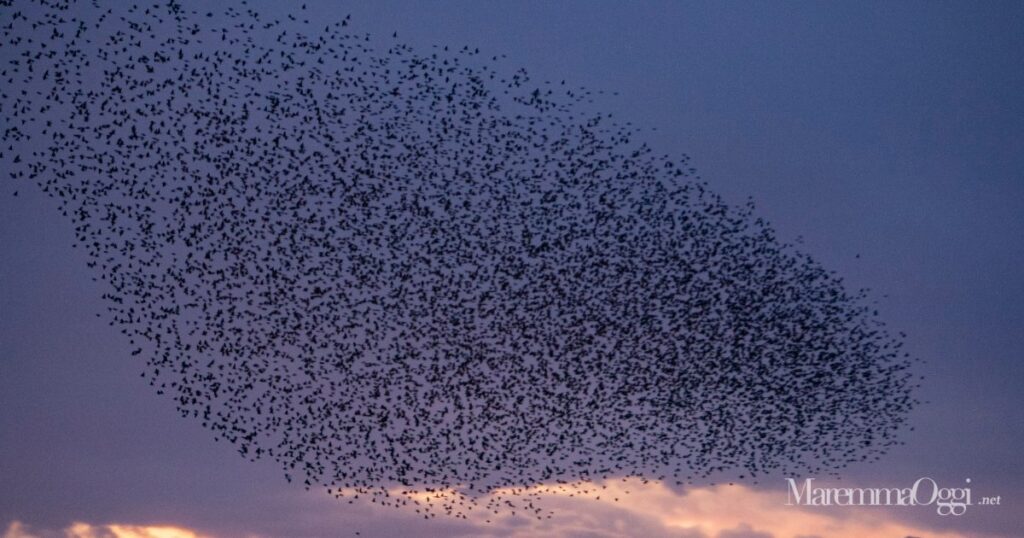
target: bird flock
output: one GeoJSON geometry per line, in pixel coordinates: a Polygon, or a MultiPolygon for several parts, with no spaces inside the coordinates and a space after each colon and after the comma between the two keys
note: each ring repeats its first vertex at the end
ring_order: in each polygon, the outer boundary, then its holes
{"type": "Polygon", "coordinates": [[[637,139],[640,132],[594,109],[594,91],[557,82],[539,82],[472,47],[419,49],[356,31],[350,17],[311,22],[304,5],[275,20],[244,2],[214,11],[202,2],[121,3],[0,0],[0,106],[3,174],[16,188],[34,184],[58,200],[96,277],[107,284],[108,320],[126,335],[150,385],[249,459],[272,458],[294,481],[352,502],[359,498],[432,516],[466,517],[473,510],[548,518],[537,492],[593,493],[602,481],[633,477],[686,485],[722,473],[827,472],[878,458],[893,446],[916,400],[911,358],[880,320],[864,290],[848,291],[837,275],[777,237],[751,206],[728,206],[695,174],[686,157],[659,156],[637,139]]]}

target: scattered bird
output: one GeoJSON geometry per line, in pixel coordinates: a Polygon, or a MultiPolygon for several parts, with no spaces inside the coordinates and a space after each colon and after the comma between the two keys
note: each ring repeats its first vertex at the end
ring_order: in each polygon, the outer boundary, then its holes
{"type": "Polygon", "coordinates": [[[547,516],[538,501],[547,494],[600,495],[596,482],[632,477],[691,483],[731,469],[751,476],[776,471],[825,472],[878,457],[899,442],[895,435],[916,403],[909,357],[879,321],[864,292],[849,293],[836,275],[778,238],[752,207],[724,204],[683,157],[660,156],[636,140],[641,132],[596,110],[594,90],[536,81],[469,47],[420,51],[398,43],[377,49],[371,36],[350,30],[350,17],[328,24],[269,17],[243,3],[211,18],[179,1],[148,3],[1,2],[3,162],[16,185],[28,180],[59,201],[96,273],[107,284],[108,320],[126,335],[155,389],[250,459],[270,458],[281,464],[287,479],[353,502],[360,499],[432,516],[464,517],[473,510],[547,516]]]}

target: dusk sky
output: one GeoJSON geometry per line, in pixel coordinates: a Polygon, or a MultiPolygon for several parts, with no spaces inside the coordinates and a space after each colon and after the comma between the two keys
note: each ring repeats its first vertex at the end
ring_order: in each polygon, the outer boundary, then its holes
{"type": "MultiPolygon", "coordinates": [[[[459,521],[357,501],[354,505],[287,480],[274,460],[250,462],[194,419],[180,417],[170,396],[159,396],[141,375],[145,360],[106,316],[108,286],[87,268],[88,254],[75,244],[75,224],[32,182],[4,177],[0,205],[0,536],[5,537],[279,537],[360,536],[640,536],[728,538],[863,537],[1013,537],[1022,535],[1024,387],[1024,138],[1024,2],[336,2],[306,0],[305,17],[328,24],[351,14],[352,31],[371,34],[374,48],[403,43],[426,54],[435,46],[479,48],[484,56],[502,55],[505,68],[525,67],[536,80],[558,80],[604,92],[592,106],[634,126],[655,154],[687,154],[702,179],[728,203],[740,206],[750,198],[779,236],[842,277],[848,290],[863,288],[891,332],[903,332],[921,386],[898,445],[876,462],[853,465],[821,483],[873,487],[908,487],[924,476],[945,487],[970,487],[974,504],[962,516],[939,516],[933,507],[787,507],[787,475],[775,473],[731,486],[714,479],[683,488],[609,480],[619,499],[554,498],[555,517],[539,522],[502,513],[487,524],[480,515],[459,521]],[[978,506],[980,498],[999,496],[997,506],[978,506]]],[[[295,12],[301,2],[249,1],[248,6],[272,20],[295,12]]],[[[185,2],[185,8],[227,7],[229,2],[185,2]]],[[[6,67],[16,48],[3,46],[0,57],[6,67]]],[[[71,12],[89,12],[91,2],[81,2],[71,12]]]]}

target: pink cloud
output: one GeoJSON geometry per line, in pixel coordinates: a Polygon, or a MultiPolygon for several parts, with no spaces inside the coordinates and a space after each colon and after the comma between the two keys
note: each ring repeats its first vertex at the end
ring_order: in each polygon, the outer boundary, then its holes
{"type": "MultiPolygon", "coordinates": [[[[965,538],[969,535],[950,531],[936,532],[899,519],[898,512],[867,508],[831,508],[787,506],[785,491],[762,491],[738,485],[698,487],[677,492],[658,482],[619,481],[591,484],[586,494],[558,493],[558,486],[540,485],[533,489],[553,491],[540,501],[545,511],[542,517],[491,513],[480,507],[466,513],[466,520],[446,519],[442,514],[428,521],[409,510],[386,508],[368,503],[356,507],[310,492],[284,503],[274,528],[243,528],[260,524],[249,520],[240,526],[226,523],[231,532],[204,533],[184,525],[146,525],[115,523],[102,524],[76,523],[58,531],[42,532],[15,521],[10,524],[0,538],[211,538],[232,537],[275,538],[280,535],[297,536],[353,535],[356,529],[364,536],[456,536],[528,538],[600,537],[729,538],[853,538],[880,537],[965,538]],[[300,528],[287,526],[300,521],[300,528]],[[549,519],[546,510],[555,512],[549,519]]],[[[494,496],[508,494],[497,490],[494,496]]]]}
{"type": "Polygon", "coordinates": [[[158,525],[148,526],[117,524],[96,525],[80,522],[73,523],[67,527],[58,531],[51,531],[32,529],[18,521],[12,521],[4,532],[2,538],[108,538],[215,538],[209,535],[201,534],[192,530],[176,526],[158,525]]]}

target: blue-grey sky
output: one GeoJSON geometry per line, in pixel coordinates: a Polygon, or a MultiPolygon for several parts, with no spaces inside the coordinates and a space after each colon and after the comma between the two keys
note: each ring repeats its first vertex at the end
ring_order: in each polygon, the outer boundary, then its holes
{"type": "MultiPolygon", "coordinates": [[[[915,368],[925,378],[921,395],[928,402],[913,413],[905,444],[877,463],[851,468],[842,479],[861,485],[904,486],[924,475],[953,486],[970,477],[975,496],[1001,495],[1001,507],[976,507],[960,518],[941,518],[925,508],[893,511],[891,518],[927,531],[951,530],[973,535],[1015,536],[1021,527],[1019,500],[1024,497],[1024,469],[1017,454],[1024,443],[1024,373],[1019,354],[1024,347],[1024,6],[1018,2],[332,2],[308,0],[308,16],[332,22],[351,12],[354,28],[371,33],[380,46],[397,39],[423,51],[435,45],[479,47],[485,54],[506,55],[505,65],[526,67],[535,80],[561,80],[618,94],[599,97],[595,105],[645,130],[640,137],[660,153],[689,153],[702,178],[734,204],[751,197],[784,240],[793,241],[855,287],[870,287],[882,317],[892,329],[907,333],[907,350],[928,362],[915,368]]],[[[175,525],[216,535],[331,536],[339,525],[357,524],[364,536],[443,536],[453,532],[479,533],[472,524],[421,520],[407,514],[346,505],[285,482],[273,462],[249,463],[194,421],[180,419],[170,400],[158,397],[139,375],[141,367],[121,333],[101,319],[103,284],[91,281],[85,253],[75,247],[72,223],[61,217],[55,202],[28,185],[0,190],[0,530],[14,520],[39,529],[62,529],[75,520],[92,524],[175,525]]],[[[780,481],[757,486],[778,495],[778,518],[799,517],[785,506],[785,485],[780,481]]],[[[286,3],[263,1],[249,4],[267,13],[286,14],[286,3]]],[[[758,530],[740,508],[727,526],[758,530]]],[[[634,523],[658,534],[674,532],[636,514],[634,523]]],[[[602,504],[579,508],[579,512],[602,511],[602,504]]]]}

